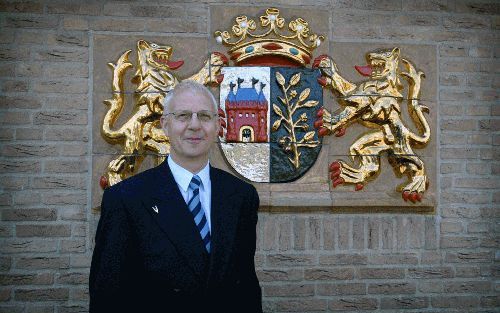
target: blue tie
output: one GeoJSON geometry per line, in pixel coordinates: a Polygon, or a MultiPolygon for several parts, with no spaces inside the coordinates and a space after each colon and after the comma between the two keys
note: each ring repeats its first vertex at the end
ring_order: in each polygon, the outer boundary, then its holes
{"type": "Polygon", "coordinates": [[[193,215],[195,223],[199,231],[204,244],[207,251],[210,253],[210,232],[208,223],[203,209],[202,208],[199,193],[199,188],[201,183],[201,179],[196,175],[194,175],[188,187],[192,190],[192,196],[188,203],[188,207],[193,215]]]}

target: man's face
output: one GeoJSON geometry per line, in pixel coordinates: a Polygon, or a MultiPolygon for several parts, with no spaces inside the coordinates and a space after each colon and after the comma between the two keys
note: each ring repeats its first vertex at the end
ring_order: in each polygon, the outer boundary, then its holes
{"type": "MultiPolygon", "coordinates": [[[[175,119],[173,115],[163,116],[161,120],[162,127],[165,133],[170,138],[170,154],[177,163],[184,166],[201,162],[207,162],[210,148],[216,141],[219,125],[217,116],[208,122],[203,122],[199,120],[197,114],[194,114],[190,120],[183,122],[175,119]]],[[[206,110],[215,113],[213,104],[208,96],[187,90],[175,96],[171,101],[168,109],[168,113],[188,110],[186,111],[198,112],[202,110],[206,110]]]]}

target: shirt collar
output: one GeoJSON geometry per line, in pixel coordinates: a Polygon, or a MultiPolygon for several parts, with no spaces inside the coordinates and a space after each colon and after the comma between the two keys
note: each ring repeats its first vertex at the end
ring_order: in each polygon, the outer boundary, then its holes
{"type": "MultiPolygon", "coordinates": [[[[188,191],[188,188],[193,176],[195,175],[188,170],[179,165],[178,165],[169,155],[167,161],[173,176],[176,182],[183,191],[186,192],[188,191]]],[[[204,168],[202,168],[197,174],[200,178],[202,182],[200,187],[203,189],[210,184],[210,167],[208,161],[204,168]]]]}

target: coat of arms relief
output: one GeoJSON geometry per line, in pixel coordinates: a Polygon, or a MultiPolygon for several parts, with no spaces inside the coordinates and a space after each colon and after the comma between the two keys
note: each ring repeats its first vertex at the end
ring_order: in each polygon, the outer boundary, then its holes
{"type": "Polygon", "coordinates": [[[214,33],[215,41],[224,47],[228,47],[227,56],[219,52],[211,53],[202,68],[193,75],[181,79],[175,72],[184,62],[171,59],[173,47],[163,43],[139,40],[136,47],[137,61],[135,65],[127,61],[132,50],[125,51],[115,62],[109,64],[113,74],[112,83],[113,97],[104,102],[108,108],[102,126],[102,135],[108,142],[121,145],[121,155],[110,161],[100,184],[104,188],[135,174],[149,151],[156,165],[162,161],[169,150],[169,141],[160,128],[159,121],[162,112],[161,99],[181,80],[188,79],[219,88],[220,147],[227,162],[235,172],[252,182],[293,182],[305,175],[315,163],[324,144],[325,136],[335,135],[330,142],[339,142],[352,124],[362,125],[365,131],[344,150],[338,153],[349,157],[328,160],[330,186],[353,185],[352,190],[361,192],[369,184],[377,184],[377,177],[383,169],[381,159],[386,158],[397,176],[406,176],[407,182],[402,185],[394,184],[404,200],[413,203],[421,201],[430,184],[424,160],[415,152],[428,146],[431,130],[427,116],[429,109],[421,103],[422,83],[425,76],[412,61],[405,57],[405,51],[397,47],[366,52],[367,65],[355,67],[364,79],[357,83],[351,82],[343,76],[334,59],[327,55],[313,56],[315,49],[326,41],[323,35],[314,34],[307,21],[299,17],[287,22],[277,8],[268,8],[257,21],[245,15],[236,17],[230,31],[218,31],[214,33]],[[135,70],[132,80],[135,90],[133,103],[125,103],[122,95],[124,72],[135,70]],[[134,106],[133,114],[120,126],[114,125],[124,105],[134,106]],[[327,109],[325,93],[330,93],[340,110],[335,111],[327,109]]]}

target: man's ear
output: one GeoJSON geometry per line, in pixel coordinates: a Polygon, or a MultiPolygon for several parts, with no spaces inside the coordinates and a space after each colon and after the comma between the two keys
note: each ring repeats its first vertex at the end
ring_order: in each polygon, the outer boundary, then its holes
{"type": "Polygon", "coordinates": [[[168,138],[167,122],[168,124],[168,122],[165,116],[162,116],[160,119],[160,123],[163,131],[168,138]]]}

